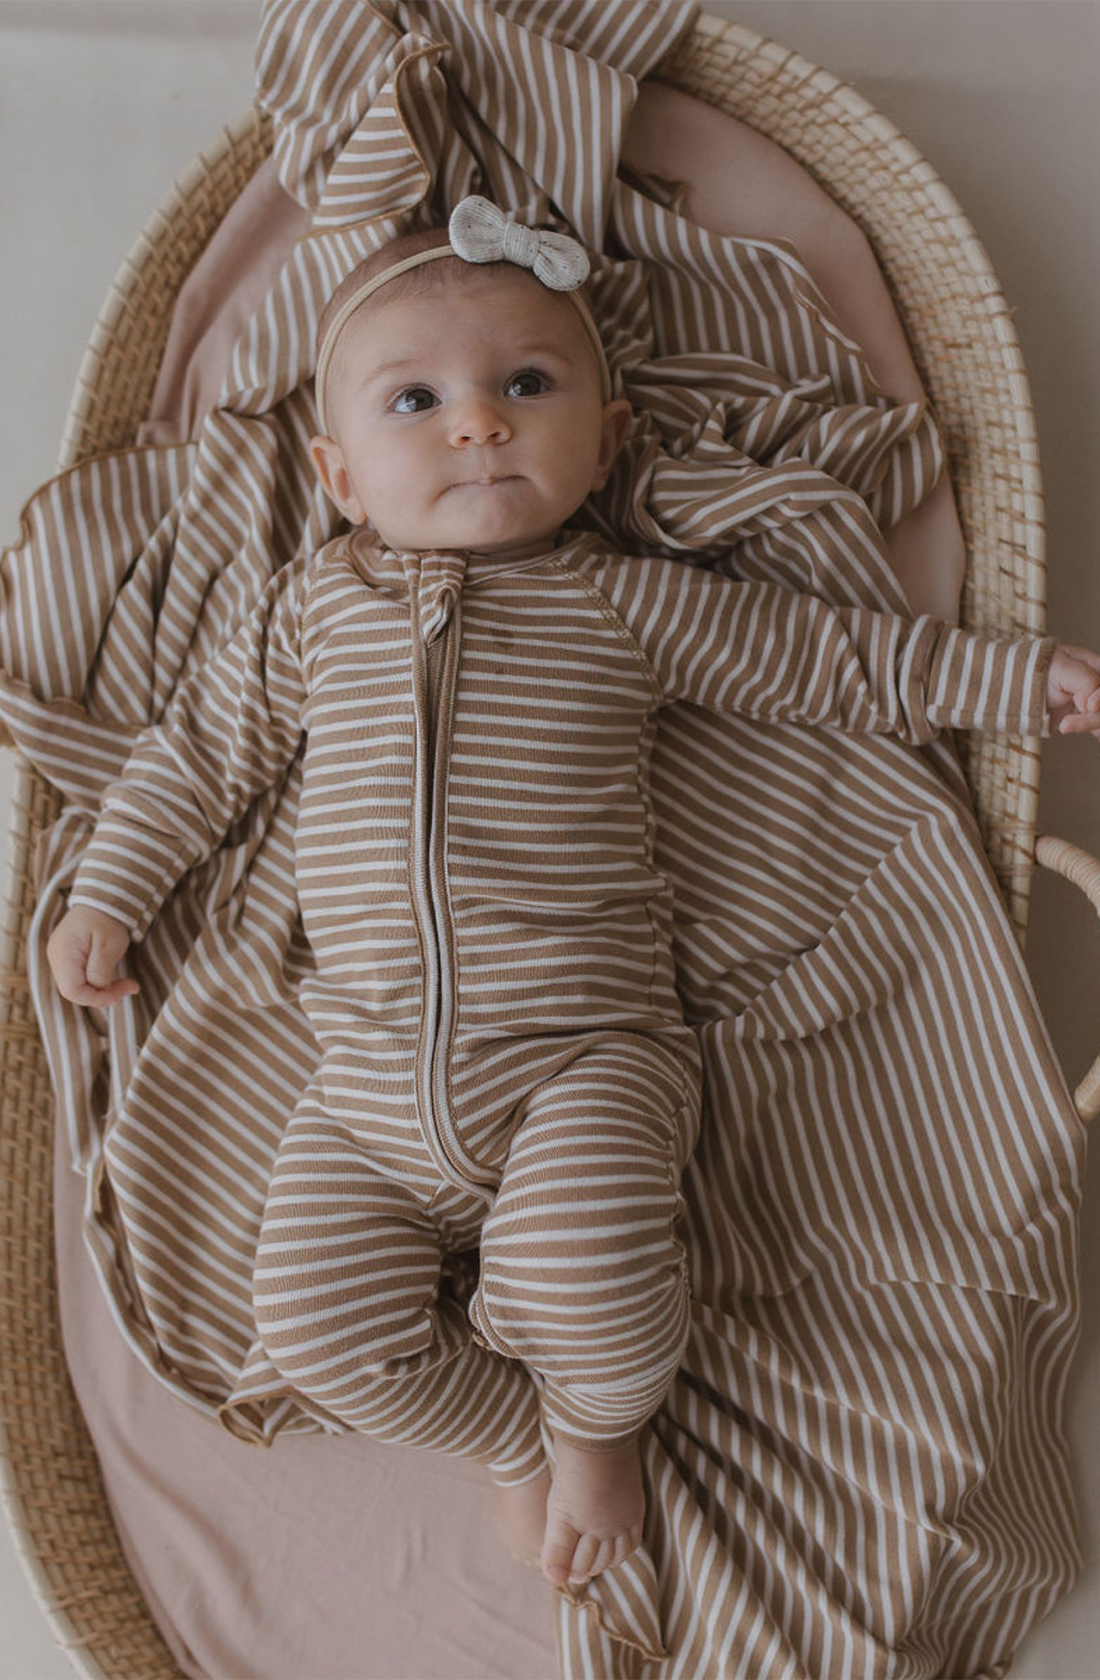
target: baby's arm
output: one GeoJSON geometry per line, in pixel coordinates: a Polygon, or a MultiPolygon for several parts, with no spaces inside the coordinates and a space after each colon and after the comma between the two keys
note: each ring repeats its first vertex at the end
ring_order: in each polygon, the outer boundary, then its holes
{"type": "Polygon", "coordinates": [[[161,904],[188,869],[209,855],[258,794],[273,786],[294,757],[301,737],[304,700],[297,654],[295,599],[298,573],[288,568],[265,593],[254,614],[214,660],[184,685],[160,724],[140,736],[121,776],[107,791],[97,823],[78,870],[67,912],[48,942],[47,956],[60,992],[70,1001],[87,1006],[110,1006],[137,990],[136,982],[112,978],[130,942],[141,939],[161,904]]]}
{"type": "Polygon", "coordinates": [[[1100,655],[1079,647],[1060,645],[1055,649],[1048,672],[1047,685],[1047,703],[1052,729],[1063,734],[1090,733],[1100,738],[1100,655]]]}
{"type": "Polygon", "coordinates": [[[942,729],[977,729],[1023,735],[1040,735],[1048,726],[1047,677],[1055,642],[1032,636],[1009,636],[967,631],[931,618],[910,619],[861,607],[835,607],[813,596],[768,583],[736,581],[677,562],[617,562],[607,556],[591,569],[594,580],[637,638],[665,700],[685,700],[718,713],[865,733],[889,734],[916,746],[932,741],[942,729]]]}
{"type": "Polygon", "coordinates": [[[114,979],[115,971],[131,942],[128,927],[115,917],[85,905],[76,905],[69,910],[47,942],[47,956],[58,989],[67,1000],[86,1007],[111,1007],[123,998],[139,991],[133,979],[114,979]]]}

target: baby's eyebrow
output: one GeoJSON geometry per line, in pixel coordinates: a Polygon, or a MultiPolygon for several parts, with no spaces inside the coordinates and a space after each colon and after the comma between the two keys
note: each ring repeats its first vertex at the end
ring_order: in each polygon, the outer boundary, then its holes
{"type": "Polygon", "coordinates": [[[569,360],[569,354],[553,341],[540,338],[536,340],[523,341],[509,348],[512,357],[522,359],[531,358],[552,359],[563,361],[569,360]]]}
{"type": "Polygon", "coordinates": [[[369,368],[364,376],[364,383],[374,379],[384,377],[409,368],[419,364],[419,356],[414,352],[399,354],[384,361],[373,365],[369,368]]]}

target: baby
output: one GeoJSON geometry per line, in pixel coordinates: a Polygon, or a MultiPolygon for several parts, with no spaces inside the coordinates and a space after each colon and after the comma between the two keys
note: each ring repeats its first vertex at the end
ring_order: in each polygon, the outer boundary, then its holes
{"type": "Polygon", "coordinates": [[[463,1455],[489,1466],[509,1542],[564,1588],[619,1563],[640,1541],[645,1510],[638,1436],[673,1382],[690,1325],[685,1257],[678,1239],[679,1181],[699,1125],[699,1058],[675,993],[669,888],[656,867],[647,771],[658,709],[679,698],[724,713],[928,739],[951,725],[1100,734],[1100,657],[1045,641],[997,639],[820,601],[670,561],[626,558],[566,526],[588,495],[606,483],[631,415],[616,397],[583,288],[588,262],[576,242],[515,225],[482,200],[463,201],[448,232],[410,236],[353,271],[321,320],[313,464],[351,529],[274,579],[247,624],[144,736],[108,797],[48,954],[61,994],[79,1005],[107,1007],[138,988],[116,968],[184,872],[215,849],[233,822],[303,754],[295,857],[300,909],[316,962],[301,991],[321,1051],[316,1075],[289,1122],[273,1173],[253,1277],[257,1327],[275,1393],[353,1429],[463,1455]],[[441,1280],[441,1257],[478,1246],[481,1276],[468,1308],[441,1280]]]}

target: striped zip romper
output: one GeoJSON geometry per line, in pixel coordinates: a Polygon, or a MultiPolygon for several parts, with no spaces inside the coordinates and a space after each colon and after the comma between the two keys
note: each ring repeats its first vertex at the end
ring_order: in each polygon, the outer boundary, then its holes
{"type": "Polygon", "coordinates": [[[735,582],[675,561],[626,559],[585,535],[534,559],[385,551],[360,529],[278,574],[237,636],[178,693],[161,724],[145,733],[106,801],[71,897],[121,918],[139,940],[176,880],[213,851],[256,796],[280,783],[305,743],[294,863],[301,914],[314,959],[300,994],[321,1051],[315,1077],[288,1124],[273,1173],[255,1264],[254,1300],[267,1397],[289,1393],[325,1422],[485,1461],[500,1481],[522,1481],[542,1468],[540,1418],[592,1450],[622,1442],[653,1413],[674,1377],[688,1330],[687,1263],[676,1236],[680,1179],[699,1121],[699,1054],[676,997],[669,887],[656,864],[647,770],[659,708],[678,699],[732,715],[894,734],[920,744],[945,726],[1009,727],[1035,711],[1049,643],[991,638],[857,608],[840,610],[769,584],[735,582]],[[442,1256],[480,1246],[480,1281],[468,1308],[441,1280],[442,1256]]]}

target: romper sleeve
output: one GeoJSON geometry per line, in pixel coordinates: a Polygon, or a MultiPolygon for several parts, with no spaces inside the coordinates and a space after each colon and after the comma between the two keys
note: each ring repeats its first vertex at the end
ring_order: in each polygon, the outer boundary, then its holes
{"type": "Polygon", "coordinates": [[[163,902],[188,869],[211,854],[257,796],[275,785],[294,759],[302,736],[305,696],[299,652],[298,607],[304,570],[289,565],[271,581],[249,619],[213,659],[184,683],[159,722],[139,735],[121,777],[108,789],[91,840],[78,869],[70,901],[102,910],[126,923],[134,940],[142,938],[163,902]]]}
{"type": "Polygon", "coordinates": [[[718,712],[868,733],[888,733],[912,744],[928,743],[942,728],[977,729],[1027,735],[1040,735],[1047,726],[1046,675],[1055,644],[1052,639],[992,635],[967,631],[929,617],[913,620],[864,608],[835,608],[817,598],[770,584],[735,581],[677,562],[631,561],[622,569],[610,566],[600,586],[639,643],[666,700],[685,700],[718,712]]]}

